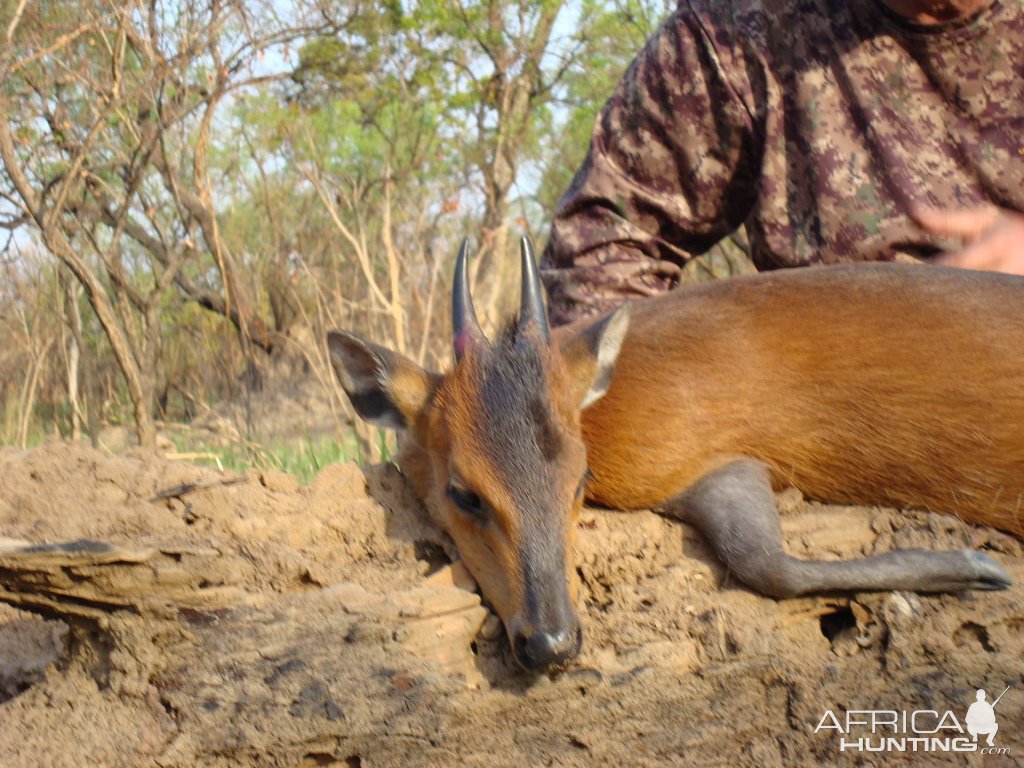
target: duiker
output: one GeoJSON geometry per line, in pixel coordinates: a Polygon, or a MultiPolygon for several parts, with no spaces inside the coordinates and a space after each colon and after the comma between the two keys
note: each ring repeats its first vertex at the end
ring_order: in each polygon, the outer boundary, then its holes
{"type": "Polygon", "coordinates": [[[937,552],[906,550],[841,562],[802,561],[784,553],[772,490],[791,485],[818,501],[935,509],[1022,535],[1024,524],[1024,278],[935,267],[887,264],[789,270],[694,286],[637,303],[577,327],[549,330],[532,247],[523,239],[520,316],[490,341],[480,329],[468,289],[466,243],[459,252],[453,281],[454,367],[442,374],[427,371],[400,355],[343,331],[328,334],[333,366],[357,413],[375,424],[403,431],[400,465],[437,522],[449,533],[489,602],[503,620],[516,660],[529,671],[556,671],[571,662],[582,644],[573,553],[574,525],[584,499],[619,509],[656,508],[698,528],[737,579],[764,594],[779,598],[819,591],[898,589],[936,591],[1007,588],[1011,579],[991,558],[972,550],[937,552]]]}

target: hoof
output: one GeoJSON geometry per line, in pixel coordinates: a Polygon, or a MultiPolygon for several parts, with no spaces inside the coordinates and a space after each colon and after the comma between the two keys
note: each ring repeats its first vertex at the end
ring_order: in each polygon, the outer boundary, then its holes
{"type": "Polygon", "coordinates": [[[974,550],[966,549],[962,553],[969,564],[973,573],[974,580],[964,586],[965,589],[984,590],[1003,590],[1009,588],[1013,583],[1012,579],[1005,569],[990,557],[974,550]]]}

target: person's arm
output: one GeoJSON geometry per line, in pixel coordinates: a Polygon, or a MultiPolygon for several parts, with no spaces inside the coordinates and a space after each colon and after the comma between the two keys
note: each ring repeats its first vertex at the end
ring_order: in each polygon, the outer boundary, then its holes
{"type": "Polygon", "coordinates": [[[626,299],[667,290],[678,281],[680,268],[690,256],[704,252],[742,223],[753,205],[761,152],[759,132],[752,102],[761,102],[748,83],[746,69],[752,63],[738,54],[728,23],[715,26],[685,0],[641,51],[597,119],[587,157],[558,206],[542,264],[553,323],[563,323],[608,309],[626,299]]]}

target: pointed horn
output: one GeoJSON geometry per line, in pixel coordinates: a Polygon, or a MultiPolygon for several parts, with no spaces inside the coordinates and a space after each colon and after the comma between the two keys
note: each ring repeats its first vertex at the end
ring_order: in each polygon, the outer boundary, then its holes
{"type": "Polygon", "coordinates": [[[454,272],[452,301],[453,341],[456,360],[460,359],[466,351],[483,337],[473,305],[469,289],[468,266],[468,239],[463,239],[458,253],[454,272]]]}
{"type": "Polygon", "coordinates": [[[525,236],[521,238],[521,268],[522,280],[519,325],[522,326],[531,321],[535,322],[540,330],[545,340],[549,340],[549,330],[540,278],[532,244],[529,238],[525,236]]]}

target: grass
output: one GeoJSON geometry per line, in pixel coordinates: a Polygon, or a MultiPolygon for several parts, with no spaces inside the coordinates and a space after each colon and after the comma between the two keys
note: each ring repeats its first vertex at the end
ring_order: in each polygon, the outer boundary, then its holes
{"type": "MultiPolygon", "coordinates": [[[[222,446],[200,445],[177,437],[173,438],[176,447],[180,452],[209,454],[217,459],[193,459],[198,463],[218,463],[226,470],[241,472],[250,469],[273,469],[291,474],[303,484],[308,483],[325,466],[332,463],[355,461],[362,466],[366,462],[358,442],[351,436],[342,442],[329,437],[312,438],[308,437],[298,440],[274,441],[267,444],[251,443],[222,446]]],[[[390,459],[390,451],[383,432],[378,432],[383,460],[390,459]]]]}
{"type": "MultiPolygon", "coordinates": [[[[361,466],[369,462],[354,434],[283,439],[277,439],[262,443],[252,441],[238,442],[225,445],[207,442],[203,433],[189,430],[178,431],[164,430],[174,445],[174,451],[185,454],[199,454],[188,459],[198,464],[213,465],[230,471],[241,472],[250,469],[273,469],[293,475],[303,484],[308,483],[325,465],[354,460],[361,466]]],[[[394,452],[383,430],[378,430],[375,438],[378,444],[382,462],[390,459],[394,452]]],[[[41,444],[49,435],[35,424],[28,435],[27,448],[41,444]]],[[[6,427],[6,431],[0,430],[0,446],[13,444],[11,422],[0,420],[0,427],[6,427]]]]}

